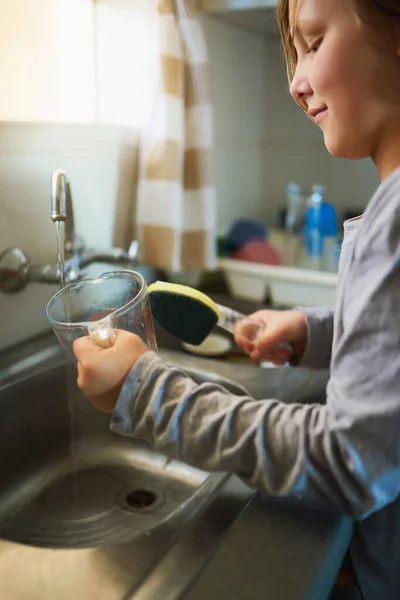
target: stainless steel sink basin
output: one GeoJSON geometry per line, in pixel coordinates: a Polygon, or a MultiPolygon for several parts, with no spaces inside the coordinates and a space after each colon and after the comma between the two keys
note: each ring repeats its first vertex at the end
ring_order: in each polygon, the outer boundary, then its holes
{"type": "MultiPolygon", "coordinates": [[[[144,443],[114,434],[109,430],[109,416],[94,410],[77,389],[75,367],[65,365],[57,351],[56,356],[18,373],[0,383],[0,563],[1,597],[8,600],[101,599],[110,600],[128,598],[166,552],[181,530],[196,518],[227,481],[225,474],[209,474],[172,460],[154,451],[144,443]],[[71,442],[71,426],[74,434],[71,442]]],[[[192,371],[188,373],[198,382],[214,379],[238,395],[246,391],[231,381],[200,371],[192,371]]]]}
{"type": "MultiPolygon", "coordinates": [[[[168,459],[141,442],[114,434],[109,429],[109,416],[92,408],[77,389],[75,368],[62,365],[6,388],[0,394],[0,533],[4,539],[50,548],[79,548],[126,542],[137,536],[145,534],[177,513],[189,512],[197,502],[201,486],[209,479],[208,492],[220,484],[221,478],[168,459]]],[[[199,371],[188,373],[198,382],[209,380],[213,375],[199,371]]],[[[215,378],[240,395],[243,391],[233,383],[215,378]]]]}

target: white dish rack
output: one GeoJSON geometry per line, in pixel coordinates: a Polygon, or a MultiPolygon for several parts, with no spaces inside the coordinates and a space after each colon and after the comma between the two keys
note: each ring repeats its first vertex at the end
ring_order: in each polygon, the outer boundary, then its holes
{"type": "Polygon", "coordinates": [[[336,298],[337,274],[312,270],[275,266],[230,259],[220,259],[218,263],[219,267],[223,272],[230,292],[233,297],[244,300],[263,302],[269,294],[273,305],[292,306],[322,306],[334,309],[336,298]]]}

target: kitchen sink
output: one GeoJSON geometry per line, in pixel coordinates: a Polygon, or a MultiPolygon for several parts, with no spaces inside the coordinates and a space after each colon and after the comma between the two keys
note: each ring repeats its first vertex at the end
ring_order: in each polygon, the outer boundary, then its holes
{"type": "MultiPolygon", "coordinates": [[[[56,347],[44,350],[43,361],[38,353],[31,364],[24,359],[20,370],[14,366],[0,382],[0,579],[2,583],[2,597],[8,600],[95,599],[117,600],[131,597],[137,587],[152,570],[184,528],[199,516],[230,478],[225,474],[210,474],[166,457],[150,448],[146,443],[112,433],[109,428],[109,416],[94,409],[85,399],[76,386],[76,367],[64,363],[63,356],[56,347]]],[[[193,369],[186,372],[197,382],[214,380],[240,396],[247,391],[232,381],[208,372],[193,369]]]]}
{"type": "MultiPolygon", "coordinates": [[[[248,507],[252,506],[255,493],[234,475],[201,471],[157,452],[144,442],[114,434],[109,428],[109,416],[94,409],[81,394],[76,384],[76,367],[66,363],[63,352],[51,331],[0,353],[0,600],[182,600],[196,584],[202,572],[232,533],[248,507]]],[[[257,399],[278,397],[285,402],[315,402],[324,393],[328,374],[298,369],[256,369],[248,365],[199,358],[161,345],[160,356],[167,362],[178,366],[197,382],[214,381],[238,396],[249,394],[257,399]]],[[[240,543],[233,553],[247,552],[245,543],[240,543]]],[[[261,513],[257,517],[257,528],[265,527],[261,513]]]]}
{"type": "MultiPolygon", "coordinates": [[[[126,542],[137,536],[146,534],[167,519],[190,512],[203,494],[201,487],[209,478],[207,492],[220,486],[222,479],[166,457],[154,451],[145,443],[112,433],[109,429],[109,415],[97,411],[86,401],[76,385],[75,366],[61,365],[0,391],[0,532],[3,539],[49,548],[79,548],[126,542]]],[[[209,381],[215,375],[193,371],[188,373],[196,382],[209,381]]],[[[217,382],[240,394],[245,392],[233,382],[216,378],[217,382]]]]}

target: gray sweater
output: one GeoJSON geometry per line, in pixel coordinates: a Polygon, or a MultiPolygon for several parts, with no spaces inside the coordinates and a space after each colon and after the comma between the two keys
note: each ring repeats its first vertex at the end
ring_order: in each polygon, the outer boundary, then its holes
{"type": "Polygon", "coordinates": [[[112,418],[112,431],[149,441],[160,451],[206,470],[234,472],[251,486],[274,496],[297,496],[335,506],[352,515],[357,521],[351,552],[364,600],[396,600],[400,597],[400,232],[400,169],[378,188],[362,218],[347,222],[340,263],[336,313],[322,309],[307,309],[308,345],[302,364],[315,368],[331,366],[325,405],[285,404],[275,399],[256,401],[251,398],[235,397],[213,383],[198,386],[177,369],[166,366],[156,354],[149,352],[143,356],[128,376],[112,418]]]}

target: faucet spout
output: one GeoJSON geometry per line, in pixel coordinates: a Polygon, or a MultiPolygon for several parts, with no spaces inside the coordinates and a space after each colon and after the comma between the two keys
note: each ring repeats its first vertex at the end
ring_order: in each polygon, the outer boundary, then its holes
{"type": "MultiPolygon", "coordinates": [[[[91,251],[87,251],[83,242],[75,234],[72,195],[65,171],[59,168],[53,172],[51,180],[51,192],[50,196],[51,204],[51,218],[54,223],[64,222],[66,235],[65,244],[65,273],[66,283],[80,279],[85,275],[83,269],[94,263],[105,263],[131,269],[137,265],[138,257],[138,242],[133,240],[128,251],[117,248],[113,248],[103,251],[96,249],[91,251]]],[[[60,280],[59,264],[53,263],[38,265],[32,265],[24,252],[18,248],[9,248],[0,253],[0,291],[8,293],[20,291],[30,282],[57,284],[60,280]]]]}
{"type": "Polygon", "coordinates": [[[65,171],[58,169],[53,172],[51,183],[51,218],[53,222],[66,221],[67,219],[67,179],[65,171]]]}

